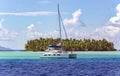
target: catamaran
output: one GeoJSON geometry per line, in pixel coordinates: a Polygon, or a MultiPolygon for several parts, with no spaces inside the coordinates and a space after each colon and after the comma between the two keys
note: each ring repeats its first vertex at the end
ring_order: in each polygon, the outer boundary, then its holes
{"type": "MultiPolygon", "coordinates": [[[[64,51],[62,50],[62,39],[61,36],[63,36],[61,35],[61,22],[62,22],[62,18],[61,18],[60,11],[59,11],[59,4],[58,4],[59,32],[60,32],[59,36],[60,35],[60,43],[58,45],[54,45],[54,46],[53,45],[49,45],[47,50],[42,54],[42,56],[41,56],[42,58],[76,58],[77,55],[70,51],[68,52],[68,51],[64,51]],[[56,49],[60,49],[60,50],[56,50],[56,49]]],[[[65,27],[64,30],[65,30],[65,27]]],[[[62,24],[63,24],[63,23],[62,24]]],[[[64,26],[64,25],[63,25],[64,26]]],[[[66,33],[65,33],[66,34],[66,33]]]]}

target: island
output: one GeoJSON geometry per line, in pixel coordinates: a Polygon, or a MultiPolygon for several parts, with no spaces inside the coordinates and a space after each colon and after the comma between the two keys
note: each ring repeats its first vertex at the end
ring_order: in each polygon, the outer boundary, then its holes
{"type": "MultiPolygon", "coordinates": [[[[109,42],[105,39],[100,40],[88,39],[79,39],[81,40],[74,39],[70,38],[72,39],[62,39],[62,50],[67,51],[116,51],[115,47],[114,49],[114,44],[111,42],[109,42]]],[[[57,45],[59,43],[60,39],[58,38],[55,39],[51,38],[40,38],[38,39],[30,40],[29,39],[25,45],[25,50],[28,51],[45,51],[48,47],[48,45],[57,45]]]]}

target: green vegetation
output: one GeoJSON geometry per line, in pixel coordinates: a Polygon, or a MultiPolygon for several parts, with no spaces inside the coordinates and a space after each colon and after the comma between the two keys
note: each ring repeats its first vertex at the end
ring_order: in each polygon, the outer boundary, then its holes
{"type": "MultiPolygon", "coordinates": [[[[117,50],[114,48],[114,44],[111,42],[109,42],[105,39],[101,40],[97,40],[91,39],[93,40],[87,39],[82,39],[84,40],[79,39],[81,40],[71,39],[67,40],[69,39],[63,39],[62,42],[62,49],[66,51],[113,51],[117,50]]],[[[26,43],[25,46],[26,51],[42,51],[46,50],[48,45],[57,45],[59,43],[60,39],[59,38],[55,39],[51,38],[42,38],[38,39],[26,41],[28,42],[26,43]]]]}

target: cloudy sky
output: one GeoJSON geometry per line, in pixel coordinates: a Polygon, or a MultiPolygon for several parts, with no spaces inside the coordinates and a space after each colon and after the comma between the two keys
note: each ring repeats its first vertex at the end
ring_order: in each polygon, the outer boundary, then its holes
{"type": "MultiPolygon", "coordinates": [[[[28,40],[37,38],[42,37],[46,38],[47,37],[51,37],[55,38],[59,37],[58,32],[59,28],[58,27],[58,21],[57,6],[58,2],[60,6],[60,11],[62,18],[64,24],[69,38],[84,39],[84,38],[91,39],[97,39],[97,40],[105,38],[106,39],[109,41],[113,42],[115,44],[115,48],[120,49],[120,0],[73,0],[0,0],[0,46],[9,47],[7,48],[16,49],[24,49],[24,46],[27,41],[28,40]]],[[[64,33],[63,33],[62,37],[65,38],[64,33]]]]}

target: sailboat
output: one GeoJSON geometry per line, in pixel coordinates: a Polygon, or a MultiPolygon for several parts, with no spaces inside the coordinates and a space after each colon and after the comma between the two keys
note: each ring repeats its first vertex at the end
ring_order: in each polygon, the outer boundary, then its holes
{"type": "Polygon", "coordinates": [[[70,51],[68,52],[69,51],[64,51],[60,48],[62,48],[62,40],[61,35],[62,37],[61,32],[61,18],[59,8],[59,3],[58,6],[58,11],[59,25],[59,29],[60,35],[59,33],[60,37],[60,43],[59,44],[52,46],[54,45],[49,45],[47,50],[43,53],[41,57],[44,58],[76,58],[77,55],[70,51]],[[60,49],[61,50],[56,50],[56,49],[60,49]]]}

